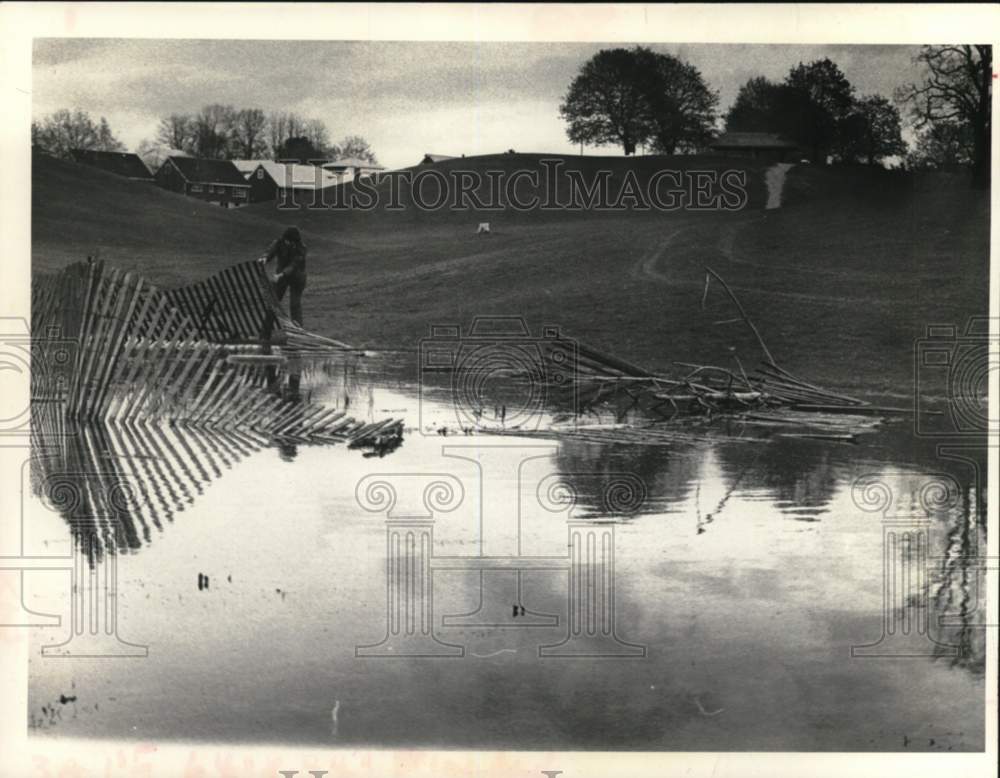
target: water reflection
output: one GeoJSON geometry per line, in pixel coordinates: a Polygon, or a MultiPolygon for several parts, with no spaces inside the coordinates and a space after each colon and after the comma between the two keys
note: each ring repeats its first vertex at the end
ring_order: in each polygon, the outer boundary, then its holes
{"type": "Polygon", "coordinates": [[[237,431],[164,424],[123,423],[119,424],[79,423],[63,418],[56,405],[33,406],[31,480],[34,493],[61,515],[75,534],[89,536],[86,546],[97,553],[106,548],[132,552],[151,542],[155,531],[160,532],[228,470],[266,445],[264,441],[237,431]]]}
{"type": "Polygon", "coordinates": [[[987,553],[985,481],[982,477],[986,465],[984,448],[952,448],[941,451],[945,460],[967,464],[976,477],[960,484],[960,504],[946,525],[944,550],[932,575],[937,579],[933,596],[935,610],[942,614],[940,624],[959,649],[950,659],[951,663],[979,674],[985,673],[986,628],[989,621],[986,596],[987,553]]]}
{"type": "MultiPolygon", "coordinates": [[[[175,423],[160,419],[126,419],[112,423],[79,421],[66,417],[59,402],[34,402],[31,407],[31,485],[34,493],[62,516],[74,535],[83,538],[78,545],[91,553],[135,551],[152,541],[155,532],[160,532],[227,472],[243,461],[269,447],[275,447],[280,459],[291,464],[298,458],[301,442],[291,436],[268,437],[247,426],[175,423]]],[[[366,407],[365,423],[374,424],[378,418],[374,406],[374,384],[364,379],[365,371],[354,354],[291,359],[288,373],[273,379],[288,382],[280,391],[285,395],[294,390],[296,400],[322,397],[322,411],[366,407]]],[[[373,435],[348,443],[348,448],[361,448],[363,457],[386,457],[402,445],[401,434],[373,435]]]]}
{"type": "MultiPolygon", "coordinates": [[[[489,746],[508,748],[894,748],[898,736],[939,715],[972,735],[935,739],[966,749],[978,747],[985,645],[982,555],[985,548],[985,490],[978,458],[946,460],[903,428],[889,425],[857,446],[791,438],[751,439],[738,424],[704,437],[688,435],[640,445],[592,436],[437,435],[455,414],[445,403],[429,402],[392,360],[304,364],[299,385],[303,396],[371,421],[390,415],[403,418],[411,433],[391,457],[301,446],[270,454],[295,461],[282,469],[282,491],[254,485],[274,470],[264,441],[217,431],[153,425],[69,429],[31,471],[40,498],[58,473],[74,473],[85,509],[58,508],[66,521],[89,515],[86,531],[132,553],[122,559],[131,579],[167,590],[155,607],[130,611],[126,633],[149,641],[151,659],[128,678],[133,697],[163,693],[170,717],[153,717],[128,700],[76,726],[74,733],[123,737],[139,721],[141,736],[329,742],[331,710],[338,710],[337,744],[489,746]],[[924,540],[923,577],[903,598],[883,600],[883,514],[861,514],[850,495],[857,478],[897,475],[897,500],[912,509],[929,474],[944,472],[957,483],[957,502],[922,514],[924,540]],[[371,475],[438,472],[465,477],[468,499],[448,515],[376,516],[357,508],[356,485],[371,475]],[[928,662],[851,659],[850,647],[876,642],[884,624],[927,624],[928,662]],[[484,499],[470,489],[490,450],[538,446],[538,468],[519,482],[513,466],[484,499]],[[174,601],[194,588],[193,550],[212,587],[197,593],[197,609],[174,601]],[[200,499],[225,473],[233,484],[220,501],[200,499]],[[134,485],[122,501],[108,488],[118,481],[134,485]],[[511,512],[509,494],[524,496],[524,511],[511,512]],[[874,720],[890,734],[870,744],[874,720]],[[200,506],[225,509],[209,523],[200,506]],[[177,678],[178,689],[162,691],[162,677],[177,678]],[[173,521],[169,540],[153,541],[173,521]],[[404,659],[407,645],[424,654],[404,659]],[[226,699],[224,715],[209,712],[226,699]],[[293,515],[294,527],[273,518],[293,515]],[[276,656],[286,670],[272,674],[276,656]]],[[[33,700],[51,699],[60,679],[43,664],[32,669],[33,700]]],[[[101,684],[99,669],[87,677],[88,693],[101,684]]],[[[120,682],[109,669],[107,687],[115,698],[120,682]]]]}
{"type": "Polygon", "coordinates": [[[751,455],[731,447],[719,446],[720,465],[732,489],[742,484],[758,489],[764,498],[775,503],[787,517],[801,521],[815,521],[826,512],[837,487],[838,475],[831,461],[833,454],[832,446],[817,445],[813,440],[782,440],[779,444],[759,444],[751,455]]]}

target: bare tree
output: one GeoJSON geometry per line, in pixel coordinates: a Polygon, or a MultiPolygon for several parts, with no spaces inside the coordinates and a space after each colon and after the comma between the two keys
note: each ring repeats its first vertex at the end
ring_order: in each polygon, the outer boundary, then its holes
{"type": "Polygon", "coordinates": [[[161,119],[157,130],[156,141],[170,149],[183,150],[188,148],[192,137],[193,125],[192,117],[188,114],[179,114],[175,113],[161,119]]]}
{"type": "Polygon", "coordinates": [[[120,151],[124,149],[123,145],[114,135],[106,119],[102,117],[95,123],[85,111],[72,111],[62,109],[32,124],[32,144],[53,155],[72,159],[71,151],[75,149],[106,151],[120,151]]]}
{"type": "Polygon", "coordinates": [[[303,149],[311,149],[310,153],[316,158],[331,155],[328,129],[322,121],[317,119],[307,119],[293,112],[273,112],[267,116],[267,136],[270,143],[270,151],[275,159],[290,156],[299,158],[303,149]],[[295,141],[295,154],[288,155],[289,142],[295,141]]]}
{"type": "Polygon", "coordinates": [[[202,158],[215,159],[225,159],[231,157],[231,138],[236,112],[230,105],[212,104],[203,107],[193,119],[193,128],[192,151],[202,158]]]}
{"type": "Polygon", "coordinates": [[[973,145],[970,125],[947,121],[942,121],[927,125],[918,135],[914,147],[907,156],[907,165],[913,170],[936,170],[955,171],[962,167],[969,168],[973,161],[973,145]]]}
{"type": "Polygon", "coordinates": [[[897,92],[897,99],[911,104],[916,127],[922,129],[931,124],[950,122],[970,126],[973,149],[972,157],[973,185],[987,188],[990,177],[992,57],[992,48],[988,45],[958,45],[953,46],[924,46],[915,60],[925,66],[928,74],[922,84],[911,84],[897,92]]]}
{"type": "Polygon", "coordinates": [[[324,154],[330,153],[330,145],[328,129],[323,121],[316,119],[309,119],[304,124],[302,134],[315,149],[319,150],[324,154]]]}
{"type": "Polygon", "coordinates": [[[304,137],[307,121],[293,112],[273,112],[267,118],[267,131],[271,152],[276,158],[281,156],[282,150],[289,139],[297,137],[304,137]]]}
{"type": "Polygon", "coordinates": [[[376,156],[369,144],[364,138],[358,135],[346,136],[338,145],[339,156],[343,158],[356,158],[368,161],[374,165],[378,164],[376,156]]]}
{"type": "Polygon", "coordinates": [[[279,112],[272,112],[267,117],[267,123],[266,127],[269,147],[273,156],[277,156],[278,150],[287,138],[285,113],[279,112]]]}
{"type": "Polygon", "coordinates": [[[266,153],[267,147],[265,136],[267,121],[264,113],[260,108],[240,109],[235,115],[232,138],[235,153],[242,159],[256,159],[266,153]]]}
{"type": "Polygon", "coordinates": [[[306,121],[299,115],[293,112],[289,112],[286,116],[286,128],[288,133],[288,137],[300,137],[304,136],[306,121]]]}

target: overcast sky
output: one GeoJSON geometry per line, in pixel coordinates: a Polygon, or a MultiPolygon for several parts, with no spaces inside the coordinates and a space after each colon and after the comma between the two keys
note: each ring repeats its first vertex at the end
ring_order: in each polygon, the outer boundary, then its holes
{"type": "MultiPolygon", "coordinates": [[[[207,103],[290,111],[326,122],[334,141],[352,133],[366,137],[382,163],[392,169],[417,163],[425,152],[474,155],[508,150],[573,153],[580,149],[567,141],[557,107],[581,64],[606,44],[139,40],[131,39],[37,39],[34,44],[33,113],[36,119],[60,108],[80,109],[107,119],[120,139],[133,151],[141,140],[154,137],[159,118],[173,112],[194,112],[207,103]]],[[[896,87],[920,78],[912,59],[918,49],[905,46],[855,46],[651,44],[653,49],[678,55],[698,68],[711,88],[719,92],[722,111],[731,104],[741,84],[754,75],[781,80],[796,63],[828,56],[839,65],[859,94],[880,93],[890,98],[896,87]]]]}

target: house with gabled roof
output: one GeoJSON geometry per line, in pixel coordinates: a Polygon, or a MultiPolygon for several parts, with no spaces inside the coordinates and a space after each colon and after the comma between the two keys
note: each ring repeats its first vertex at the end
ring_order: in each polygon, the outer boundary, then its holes
{"type": "Polygon", "coordinates": [[[708,145],[713,152],[726,156],[761,158],[781,162],[788,158],[796,160],[802,155],[798,144],[777,133],[763,132],[726,132],[708,145]]]}
{"type": "Polygon", "coordinates": [[[72,149],[71,154],[75,162],[100,169],[113,174],[132,180],[151,182],[155,181],[153,175],[139,156],[133,153],[102,151],[79,149],[72,149]]]}
{"type": "Polygon", "coordinates": [[[250,177],[250,176],[260,164],[272,161],[267,159],[233,159],[232,162],[246,179],[250,177]]]}
{"type": "MultiPolygon", "coordinates": [[[[320,201],[311,194],[337,185],[342,182],[338,176],[317,166],[305,164],[286,163],[264,160],[258,162],[246,175],[246,180],[250,187],[250,202],[257,202],[277,200],[288,203],[294,202],[308,204],[320,201]]],[[[238,169],[244,169],[249,161],[233,161],[238,169]]]]}
{"type": "Polygon", "coordinates": [[[201,159],[190,157],[172,156],[164,161],[154,176],[157,184],[163,188],[226,207],[237,207],[248,204],[250,187],[243,175],[230,160],[201,159]]]}

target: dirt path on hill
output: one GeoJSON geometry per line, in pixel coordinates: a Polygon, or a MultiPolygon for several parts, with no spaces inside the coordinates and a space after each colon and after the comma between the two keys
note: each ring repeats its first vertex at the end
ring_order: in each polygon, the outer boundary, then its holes
{"type": "Polygon", "coordinates": [[[768,210],[780,208],[782,204],[782,196],[785,179],[787,173],[794,165],[790,163],[779,163],[767,169],[765,178],[768,194],[765,210],[768,210]]]}
{"type": "Polygon", "coordinates": [[[668,234],[656,247],[639,257],[632,266],[630,270],[630,276],[637,280],[652,280],[662,282],[671,282],[671,277],[657,268],[664,254],[680,235],[700,225],[688,225],[677,229],[668,234]]]}
{"type": "MultiPolygon", "coordinates": [[[[721,224],[716,222],[711,224],[702,223],[687,225],[671,232],[654,248],[636,260],[630,270],[631,277],[636,280],[651,281],[679,286],[700,286],[702,279],[683,281],[667,273],[663,268],[666,251],[676,244],[682,235],[698,228],[702,229],[705,236],[704,245],[714,251],[727,262],[758,267],[762,262],[737,256],[737,245],[740,234],[748,227],[767,218],[767,213],[748,213],[721,224]]],[[[875,306],[892,306],[895,302],[875,297],[831,297],[820,294],[754,287],[737,284],[730,284],[734,291],[800,301],[814,304],[839,306],[846,302],[875,306]]],[[[789,270],[816,273],[815,269],[790,267],[789,270]]]]}

